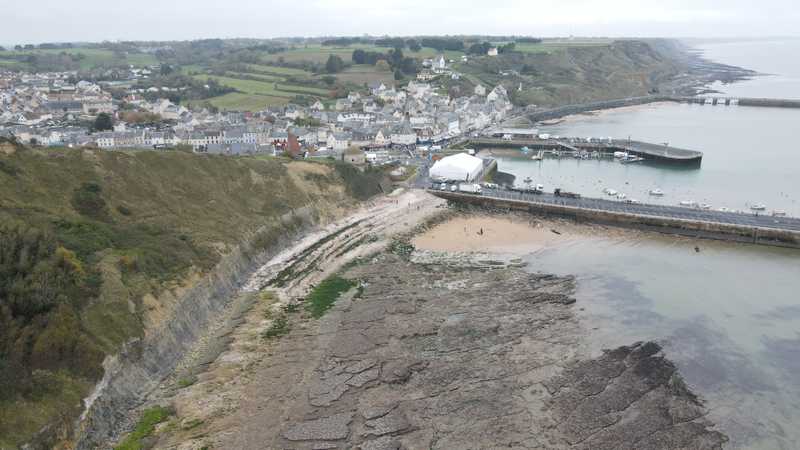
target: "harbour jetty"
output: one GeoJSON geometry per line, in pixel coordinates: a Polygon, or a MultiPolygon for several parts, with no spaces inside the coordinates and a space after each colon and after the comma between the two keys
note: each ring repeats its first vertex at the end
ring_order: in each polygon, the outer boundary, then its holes
{"type": "Polygon", "coordinates": [[[648,230],[662,233],[783,247],[800,248],[800,219],[763,215],[721,212],[684,207],[628,203],[576,196],[572,198],[544,193],[529,193],[496,189],[485,189],[480,195],[431,189],[432,194],[450,201],[494,209],[524,211],[534,214],[555,215],[583,221],[648,230]]]}
{"type": "Polygon", "coordinates": [[[527,147],[532,150],[581,152],[579,151],[608,153],[623,152],[652,161],[690,165],[700,165],[703,156],[703,152],[674,147],[664,144],[656,144],[631,140],[606,139],[592,140],[572,138],[553,138],[541,139],[533,134],[523,134],[517,133],[509,138],[487,137],[472,138],[466,141],[466,145],[477,148],[527,147]]]}

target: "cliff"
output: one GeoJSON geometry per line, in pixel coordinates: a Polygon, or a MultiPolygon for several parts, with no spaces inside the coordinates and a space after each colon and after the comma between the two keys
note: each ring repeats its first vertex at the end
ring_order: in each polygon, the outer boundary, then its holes
{"type": "Polygon", "coordinates": [[[379,176],[337,164],[298,162],[262,157],[233,158],[177,152],[111,152],[99,150],[37,150],[4,143],[0,158],[0,392],[0,448],[12,448],[29,441],[37,448],[75,439],[75,421],[82,414],[80,447],[92,447],[95,438],[110,434],[121,413],[168,372],[210,320],[223,309],[231,294],[258,264],[306,228],[342,215],[346,210],[379,191],[379,176]]]}

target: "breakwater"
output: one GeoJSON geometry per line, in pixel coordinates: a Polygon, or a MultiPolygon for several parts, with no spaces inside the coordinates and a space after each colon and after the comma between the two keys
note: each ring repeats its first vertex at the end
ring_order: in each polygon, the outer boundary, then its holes
{"type": "Polygon", "coordinates": [[[510,192],[499,190],[487,190],[482,196],[455,192],[430,190],[432,194],[450,201],[495,209],[524,211],[535,214],[553,215],[596,223],[634,228],[665,233],[708,239],[724,240],[774,246],[800,248],[800,220],[791,218],[776,219],[771,217],[742,214],[720,213],[677,207],[667,207],[651,205],[628,204],[598,199],[572,199],[555,197],[550,194],[539,195],[510,192]]]}

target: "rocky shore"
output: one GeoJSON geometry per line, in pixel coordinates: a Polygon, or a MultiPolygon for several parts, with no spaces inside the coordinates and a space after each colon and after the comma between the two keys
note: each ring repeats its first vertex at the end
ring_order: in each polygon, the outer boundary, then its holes
{"type": "Polygon", "coordinates": [[[431,448],[602,449],[721,448],[727,439],[706,420],[703,405],[685,386],[674,365],[664,358],[657,343],[635,343],[594,356],[588,353],[583,330],[575,314],[574,278],[527,273],[519,259],[414,251],[408,240],[416,224],[428,222],[441,210],[428,195],[416,193],[408,205],[398,228],[396,211],[365,225],[362,221],[320,244],[307,243],[271,270],[263,270],[247,295],[263,296],[235,329],[227,333],[228,347],[213,361],[207,361],[190,386],[176,386],[175,377],[152,402],[170,406],[176,415],[148,443],[156,448],[321,449],[427,449],[431,448]],[[355,287],[343,294],[325,316],[315,319],[299,307],[308,288],[332,273],[353,281],[355,287]],[[273,322],[275,311],[286,311],[283,336],[264,340],[263,330],[273,322]],[[304,275],[277,287],[275,269],[289,267],[304,275]],[[347,250],[362,235],[373,233],[373,247],[347,250]]]}

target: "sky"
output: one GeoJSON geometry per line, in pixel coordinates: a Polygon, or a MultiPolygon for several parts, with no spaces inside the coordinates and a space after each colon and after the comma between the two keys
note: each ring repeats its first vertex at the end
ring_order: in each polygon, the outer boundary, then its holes
{"type": "Polygon", "coordinates": [[[262,38],[294,36],[393,35],[401,36],[416,35],[473,34],[496,35],[641,37],[737,37],[800,36],[800,8],[796,8],[797,0],[435,0],[172,0],[111,1],[107,0],[0,0],[0,11],[4,17],[0,33],[0,44],[118,40],[176,40],[243,37],[262,38]]]}

